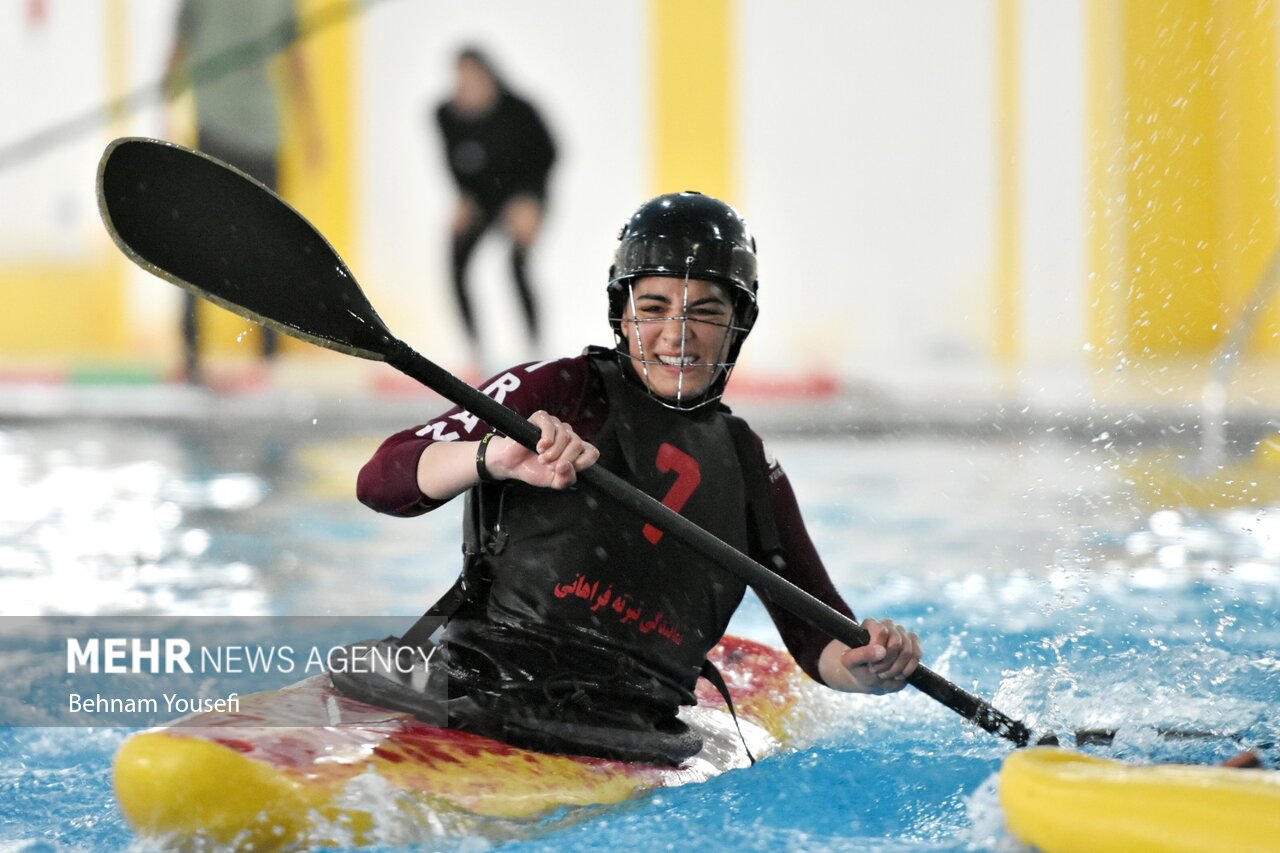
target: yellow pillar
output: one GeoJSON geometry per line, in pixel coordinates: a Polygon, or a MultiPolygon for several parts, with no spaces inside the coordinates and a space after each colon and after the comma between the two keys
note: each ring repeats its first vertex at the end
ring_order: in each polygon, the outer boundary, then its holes
{"type": "Polygon", "coordinates": [[[360,123],[356,114],[354,87],[357,76],[356,31],[360,21],[361,4],[352,0],[301,0],[299,7],[304,21],[314,22],[318,29],[299,45],[306,58],[318,114],[323,157],[318,167],[308,164],[297,110],[286,109],[281,181],[284,194],[324,235],[347,261],[354,266],[355,233],[356,133],[360,123]]]}
{"type": "MultiPolygon", "coordinates": [[[[1227,329],[1242,318],[1274,252],[1280,250],[1280,223],[1277,216],[1277,141],[1275,123],[1277,119],[1277,4],[1271,0],[1217,0],[1213,6],[1216,73],[1213,78],[1218,109],[1214,127],[1217,133],[1219,208],[1217,265],[1221,271],[1227,329]]],[[[1250,350],[1277,352],[1276,332],[1280,327],[1280,306],[1274,293],[1253,333],[1250,350]]]]}
{"type": "Polygon", "coordinates": [[[653,189],[657,193],[694,189],[733,202],[736,190],[734,134],[736,130],[735,43],[737,38],[735,8],[733,0],[651,0],[650,60],[652,64],[653,189]]]}
{"type": "Polygon", "coordinates": [[[1019,135],[1021,123],[1019,77],[1020,0],[996,0],[996,104],[997,108],[996,127],[997,174],[998,178],[994,311],[994,339],[997,361],[1007,371],[1014,371],[1019,365],[1021,355],[1020,232],[1021,209],[1020,190],[1019,135]]]}
{"type": "Polygon", "coordinates": [[[1125,122],[1126,194],[1129,200],[1129,350],[1138,357],[1210,351],[1221,341],[1224,290],[1218,260],[1219,182],[1216,173],[1220,145],[1214,122],[1220,119],[1211,72],[1216,59],[1211,0],[1129,0],[1124,15],[1126,103],[1125,122]]]}
{"type": "Polygon", "coordinates": [[[1085,229],[1087,236],[1087,335],[1097,366],[1111,365],[1127,345],[1129,280],[1126,261],[1128,244],[1125,176],[1126,172],[1123,118],[1125,111],[1123,5],[1115,0],[1089,0],[1086,10],[1086,50],[1087,132],[1085,145],[1089,185],[1085,229]]]}
{"type": "MultiPolygon", "coordinates": [[[[1182,355],[1194,362],[1208,357],[1220,346],[1277,246],[1276,7],[1270,0],[1123,0],[1095,0],[1090,6],[1089,82],[1092,164],[1090,262],[1093,340],[1151,363],[1182,355]]],[[[1277,309],[1273,307],[1255,339],[1274,349],[1277,309]]]]}

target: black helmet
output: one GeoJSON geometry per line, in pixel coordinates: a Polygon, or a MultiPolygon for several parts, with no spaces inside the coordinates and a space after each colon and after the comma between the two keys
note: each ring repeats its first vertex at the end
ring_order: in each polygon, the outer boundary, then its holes
{"type": "Polygon", "coordinates": [[[716,198],[693,191],[659,195],[640,206],[622,227],[608,285],[610,320],[621,352],[626,352],[627,341],[620,328],[632,281],[648,275],[713,281],[728,287],[734,307],[733,333],[723,374],[696,406],[718,398],[758,313],[756,242],[742,216],[731,206],[716,198]]]}

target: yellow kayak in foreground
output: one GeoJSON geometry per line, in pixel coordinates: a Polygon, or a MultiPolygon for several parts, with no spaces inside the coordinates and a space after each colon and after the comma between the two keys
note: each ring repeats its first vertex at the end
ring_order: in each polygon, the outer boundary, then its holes
{"type": "Polygon", "coordinates": [[[1044,852],[1083,851],[1090,853],[1162,853],[1180,851],[1199,853],[1247,853],[1251,851],[1280,851],[1280,771],[1185,765],[1131,765],[1051,747],[1033,747],[1013,753],[1006,758],[999,778],[1000,798],[1009,829],[1018,838],[1044,852]]]}
{"type": "MultiPolygon", "coordinates": [[[[168,848],[279,850],[386,843],[411,844],[442,835],[484,833],[488,822],[536,818],[563,807],[617,803],[652,789],[699,782],[748,763],[738,731],[715,690],[700,682],[698,706],[681,714],[704,738],[703,751],[676,767],[530,752],[468,733],[428,726],[408,715],[371,706],[338,694],[324,674],[288,687],[242,698],[237,713],[202,713],[132,736],[119,748],[114,765],[115,790],[122,811],[139,835],[163,838],[168,848]]],[[[778,749],[802,676],[788,654],[748,640],[727,636],[711,655],[731,689],[744,735],[757,759],[778,749]]]]}

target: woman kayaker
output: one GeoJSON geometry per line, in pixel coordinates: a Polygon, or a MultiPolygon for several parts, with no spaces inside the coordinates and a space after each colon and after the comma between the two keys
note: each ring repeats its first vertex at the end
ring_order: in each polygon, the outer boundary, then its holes
{"type": "MultiPolygon", "coordinates": [[[[388,438],[359,473],[358,498],[376,511],[415,517],[467,492],[464,579],[436,612],[447,617],[431,660],[433,681],[447,674],[447,724],[533,749],[675,763],[697,751],[699,742],[675,716],[680,705],[694,704],[694,689],[709,650],[720,640],[746,589],[743,583],[658,529],[575,484],[578,471],[599,463],[845,615],[853,613],[836,591],[808,535],[787,477],[756,435],[719,401],[757,314],[756,244],[743,218],[730,206],[710,196],[690,192],[660,196],[643,204],[624,226],[607,286],[614,348],[591,348],[577,357],[513,367],[482,386],[486,393],[526,416],[543,431],[535,454],[459,408],[388,438]]],[[[889,620],[863,620],[872,642],[855,649],[833,639],[763,599],[791,655],[809,676],[838,691],[880,694],[900,690],[922,656],[918,636],[889,620]]]]}

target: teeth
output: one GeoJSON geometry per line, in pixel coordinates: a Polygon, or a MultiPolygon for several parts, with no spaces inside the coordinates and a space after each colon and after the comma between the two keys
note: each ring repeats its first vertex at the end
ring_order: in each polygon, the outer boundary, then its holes
{"type": "Polygon", "coordinates": [[[658,358],[661,363],[673,366],[689,366],[695,363],[695,356],[683,356],[685,357],[674,356],[658,355],[658,358]]]}

